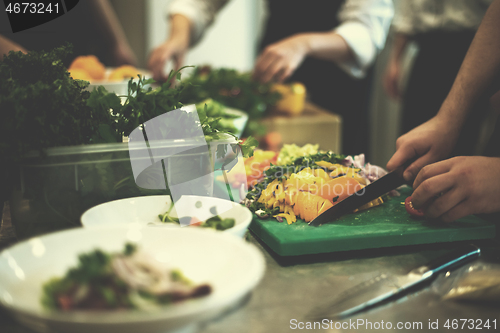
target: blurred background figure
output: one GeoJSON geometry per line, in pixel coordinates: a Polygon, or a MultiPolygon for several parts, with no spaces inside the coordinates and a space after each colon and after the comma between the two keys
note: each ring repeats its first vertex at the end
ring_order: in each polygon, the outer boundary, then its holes
{"type": "MultiPolygon", "coordinates": [[[[416,0],[414,1],[396,1],[395,14],[392,24],[394,34],[389,57],[383,80],[384,87],[387,94],[401,103],[401,120],[400,135],[407,132],[434,117],[448,94],[478,27],[486,11],[493,0],[416,0]],[[403,90],[402,77],[404,62],[404,55],[411,43],[417,46],[417,50],[403,90]]],[[[477,105],[476,110],[469,118],[454,151],[453,155],[473,155],[477,149],[479,133],[487,112],[487,102],[483,101],[477,105]]]]}
{"type": "Polygon", "coordinates": [[[8,20],[0,20],[0,55],[8,53],[10,50],[26,52],[32,50],[36,51],[49,50],[62,45],[66,42],[70,42],[73,46],[73,58],[82,55],[96,55],[106,66],[117,66],[125,64],[137,65],[137,58],[129,43],[115,12],[108,0],[86,0],[79,2],[75,8],[54,20],[48,22],[36,27],[15,33],[11,32],[8,20]]]}
{"type": "MultiPolygon", "coordinates": [[[[372,77],[371,67],[377,55],[384,46],[387,33],[393,13],[392,0],[380,0],[315,1],[307,4],[298,1],[271,0],[267,2],[267,14],[266,26],[257,50],[259,54],[253,71],[255,79],[264,82],[298,81],[304,83],[312,102],[343,117],[343,135],[342,152],[349,154],[367,153],[369,132],[368,123],[368,102],[372,77]]],[[[186,52],[200,41],[205,31],[213,22],[216,15],[228,1],[224,0],[174,0],[169,3],[167,14],[170,21],[170,30],[167,40],[155,48],[150,55],[148,66],[153,72],[156,80],[165,80],[165,66],[169,60],[173,60],[174,68],[178,68],[184,64],[186,52]]]]}

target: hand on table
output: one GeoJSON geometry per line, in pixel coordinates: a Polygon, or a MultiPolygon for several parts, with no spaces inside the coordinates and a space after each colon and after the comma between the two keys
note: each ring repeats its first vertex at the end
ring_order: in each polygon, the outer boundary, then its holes
{"type": "Polygon", "coordinates": [[[406,181],[412,181],[423,167],[448,157],[452,150],[458,137],[458,129],[451,128],[446,120],[436,116],[428,121],[398,138],[396,145],[396,151],[387,164],[387,168],[390,172],[410,160],[414,160],[405,170],[403,176],[406,181]]]}
{"type": "Polygon", "coordinates": [[[307,53],[307,37],[303,35],[295,35],[268,46],[267,46],[258,58],[254,68],[253,78],[261,82],[266,83],[272,81],[282,82],[292,75],[293,73],[303,61],[307,53]]]}
{"type": "Polygon", "coordinates": [[[185,55],[188,49],[189,45],[189,41],[179,38],[172,38],[163,43],[153,50],[149,58],[148,64],[148,68],[152,71],[153,77],[157,82],[164,82],[168,77],[168,73],[164,73],[165,66],[168,60],[172,59],[174,62],[174,71],[178,70],[182,65],[184,61],[185,55]]]}
{"type": "Polygon", "coordinates": [[[413,185],[412,203],[416,209],[422,208],[426,216],[433,218],[439,218],[446,222],[452,221],[471,214],[500,212],[500,158],[470,156],[468,157],[456,157],[425,166],[418,174],[413,185]]]}

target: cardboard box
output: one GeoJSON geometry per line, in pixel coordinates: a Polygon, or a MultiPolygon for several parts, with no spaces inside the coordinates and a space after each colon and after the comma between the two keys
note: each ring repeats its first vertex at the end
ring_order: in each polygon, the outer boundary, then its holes
{"type": "Polygon", "coordinates": [[[320,150],[331,150],[336,153],[341,153],[341,143],[342,119],[340,115],[330,112],[311,103],[306,102],[304,110],[300,115],[292,116],[276,113],[265,118],[262,122],[267,128],[268,132],[276,131],[281,135],[283,144],[296,144],[300,146],[307,144],[319,144],[320,150]]]}

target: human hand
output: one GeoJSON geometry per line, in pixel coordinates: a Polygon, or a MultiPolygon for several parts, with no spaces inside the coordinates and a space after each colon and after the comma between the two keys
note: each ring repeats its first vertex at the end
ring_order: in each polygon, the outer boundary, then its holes
{"type": "Polygon", "coordinates": [[[395,59],[391,59],[388,63],[383,78],[383,86],[388,96],[396,100],[400,99],[402,95],[400,90],[399,83],[401,72],[401,66],[400,62],[395,59]]]}
{"type": "Polygon", "coordinates": [[[447,223],[471,214],[500,212],[500,158],[470,156],[468,157],[456,157],[425,166],[418,174],[413,185],[412,203],[416,209],[422,208],[426,216],[433,218],[439,218],[447,223]]]}
{"type": "Polygon", "coordinates": [[[258,58],[254,67],[253,78],[263,83],[266,83],[272,80],[279,82],[282,82],[293,74],[293,73],[302,62],[307,54],[308,44],[306,35],[298,34],[290,37],[268,46],[264,50],[258,58]]]}
{"type": "Polygon", "coordinates": [[[165,66],[168,60],[172,59],[174,62],[174,71],[180,69],[184,61],[185,55],[189,46],[189,40],[180,38],[171,38],[153,50],[149,58],[148,67],[152,72],[154,80],[158,82],[162,82],[166,81],[168,77],[168,73],[164,73],[165,66]]]}
{"type": "Polygon", "coordinates": [[[443,117],[435,116],[435,117],[398,138],[396,142],[396,151],[387,164],[387,168],[390,172],[410,160],[414,160],[404,171],[403,176],[406,181],[412,181],[424,166],[438,161],[448,157],[452,150],[458,137],[458,129],[452,127],[443,117]]]}

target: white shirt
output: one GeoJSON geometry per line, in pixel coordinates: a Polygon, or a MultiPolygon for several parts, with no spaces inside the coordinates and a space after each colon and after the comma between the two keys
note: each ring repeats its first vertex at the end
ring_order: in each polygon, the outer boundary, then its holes
{"type": "Polygon", "coordinates": [[[435,31],[443,31],[447,32],[469,30],[476,30],[480,24],[483,17],[486,11],[493,0],[400,0],[396,3],[394,19],[392,23],[395,31],[402,34],[411,35],[435,31]]]}
{"type": "MultiPolygon", "coordinates": [[[[394,12],[392,0],[346,0],[338,14],[340,24],[334,29],[346,42],[354,53],[355,61],[350,62],[338,63],[340,67],[352,76],[358,78],[364,77],[368,68],[374,61],[378,53],[383,49],[394,12]]],[[[195,44],[201,39],[206,28],[212,24],[217,13],[229,0],[171,0],[167,10],[167,15],[181,14],[188,18],[192,23],[191,40],[191,45],[195,44]]]]}

